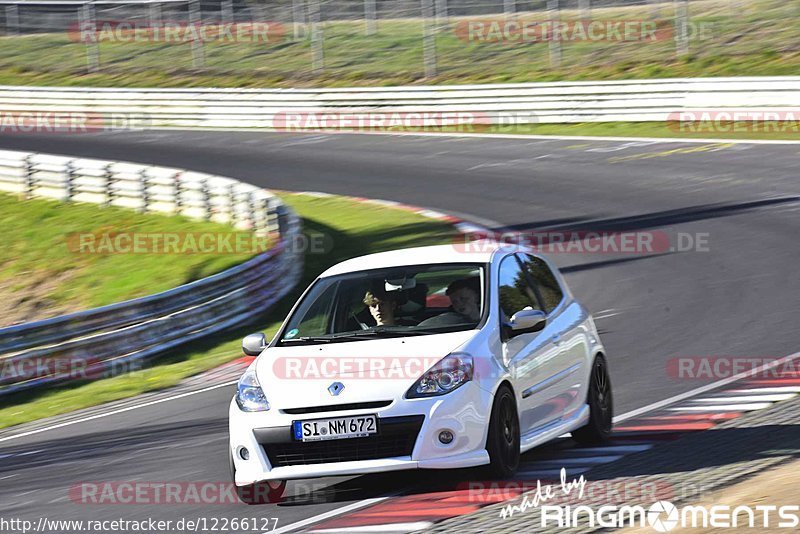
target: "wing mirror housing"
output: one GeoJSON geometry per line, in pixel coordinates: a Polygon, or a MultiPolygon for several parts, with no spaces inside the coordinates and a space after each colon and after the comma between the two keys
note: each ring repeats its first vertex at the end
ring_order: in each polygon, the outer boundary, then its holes
{"type": "Polygon", "coordinates": [[[243,338],[242,345],[242,349],[245,355],[252,356],[257,356],[267,347],[267,341],[264,333],[254,333],[243,338]]]}
{"type": "Polygon", "coordinates": [[[519,334],[532,332],[540,330],[545,326],[546,320],[546,315],[544,311],[526,308],[515,313],[506,324],[508,337],[512,337],[519,334]]]}

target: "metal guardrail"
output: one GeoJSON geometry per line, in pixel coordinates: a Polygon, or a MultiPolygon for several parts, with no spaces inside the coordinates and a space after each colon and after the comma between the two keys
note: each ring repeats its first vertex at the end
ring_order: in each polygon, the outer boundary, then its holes
{"type": "Polygon", "coordinates": [[[795,106],[800,99],[800,77],[740,77],[736,78],[712,78],[508,84],[502,85],[427,86],[333,89],[131,89],[28,87],[0,86],[0,115],[17,117],[41,115],[45,116],[81,114],[98,128],[246,128],[294,130],[313,127],[318,121],[292,121],[291,117],[314,115],[319,119],[326,114],[346,114],[352,118],[359,114],[385,115],[388,123],[393,113],[402,113],[405,120],[412,114],[450,114],[452,124],[512,124],[633,121],[666,121],[676,112],[720,108],[755,110],[795,106]]]}
{"type": "Polygon", "coordinates": [[[302,253],[288,246],[301,230],[298,218],[272,194],[259,188],[230,179],[178,170],[123,163],[6,151],[0,151],[0,190],[35,197],[76,200],[131,207],[146,211],[159,211],[230,223],[240,227],[268,233],[276,241],[272,248],[244,263],[222,272],[161,293],[85,311],[0,329],[0,365],[4,369],[35,369],[25,373],[3,373],[0,377],[0,395],[74,378],[76,362],[82,364],[81,377],[100,376],[117,366],[156,355],[179,345],[252,320],[286,294],[298,281],[302,268],[302,253]]]}

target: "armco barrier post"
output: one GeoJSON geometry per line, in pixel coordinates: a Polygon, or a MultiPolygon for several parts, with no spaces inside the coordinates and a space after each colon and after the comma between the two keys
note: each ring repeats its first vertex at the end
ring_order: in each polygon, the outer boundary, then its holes
{"type": "MultiPolygon", "coordinates": [[[[561,64],[562,53],[560,40],[557,37],[556,32],[551,30],[549,37],[550,67],[559,67],[561,64]]],[[[560,21],[561,16],[559,0],[548,0],[549,21],[560,21]]]]}
{"type": "Polygon", "coordinates": [[[448,4],[448,0],[436,0],[436,21],[438,25],[448,24],[449,19],[448,4]]]}
{"type": "Polygon", "coordinates": [[[180,179],[180,173],[175,173],[172,178],[173,180],[173,192],[174,214],[180,215],[182,211],[182,183],[180,179]]]}
{"type": "Polygon", "coordinates": [[[272,205],[274,197],[271,197],[262,199],[260,209],[263,216],[262,221],[262,227],[259,229],[267,233],[273,231],[272,226],[271,219],[273,215],[274,210],[272,205]]]}
{"type": "Polygon", "coordinates": [[[25,159],[24,177],[25,183],[25,196],[27,200],[33,197],[33,193],[35,186],[35,180],[34,176],[35,172],[34,165],[32,159],[32,155],[28,155],[25,159]]]}
{"type": "Polygon", "coordinates": [[[63,202],[71,202],[74,192],[74,182],[76,171],[73,161],[68,161],[65,166],[64,187],[64,193],[63,202]]]}
{"type": "Polygon", "coordinates": [[[227,188],[227,195],[229,215],[229,222],[232,226],[236,226],[238,221],[237,219],[236,204],[236,197],[235,184],[230,184],[227,188]]]}
{"type": "Polygon", "coordinates": [[[650,18],[656,20],[660,17],[660,5],[663,0],[647,0],[650,5],[650,18]]]}
{"type": "MultiPolygon", "coordinates": [[[[193,39],[191,44],[192,56],[192,66],[195,68],[202,68],[204,65],[204,44],[202,40],[199,36],[200,32],[197,31],[192,34],[198,37],[193,39]]],[[[199,0],[189,0],[189,21],[191,25],[195,26],[195,29],[202,24],[202,17],[201,6],[199,0]]]]}
{"type": "Polygon", "coordinates": [[[426,78],[434,78],[437,74],[436,34],[434,24],[434,9],[433,0],[422,0],[423,34],[423,50],[424,72],[426,78]]]}
{"type": "Polygon", "coordinates": [[[250,230],[255,231],[257,226],[256,211],[257,209],[255,196],[252,192],[247,195],[246,199],[247,211],[249,222],[250,230]]]}
{"type": "Polygon", "coordinates": [[[304,0],[292,0],[293,37],[295,41],[296,41],[304,38],[306,33],[305,25],[304,0]]]}
{"type": "Polygon", "coordinates": [[[108,206],[112,205],[115,196],[114,185],[114,174],[112,168],[112,164],[110,163],[105,166],[104,171],[105,185],[104,183],[105,193],[105,205],[108,206]]]}
{"type": "Polygon", "coordinates": [[[144,213],[148,211],[149,205],[149,177],[146,169],[142,169],[139,173],[140,188],[141,200],[141,204],[140,211],[144,213]]]}
{"type": "Polygon", "coordinates": [[[203,200],[204,212],[204,219],[207,221],[211,219],[212,213],[212,209],[211,194],[209,186],[208,181],[204,179],[201,183],[201,192],[203,200]]]}
{"type": "Polygon", "coordinates": [[[579,5],[580,17],[583,19],[590,19],[592,10],[591,5],[591,0],[579,0],[579,5]]]}
{"type": "Polygon", "coordinates": [[[265,228],[268,233],[278,232],[282,237],[284,235],[281,230],[279,218],[280,213],[279,210],[282,203],[274,197],[266,199],[266,203],[265,207],[266,211],[266,223],[265,228]]]}
{"type": "Polygon", "coordinates": [[[87,71],[91,73],[99,70],[100,63],[99,54],[99,49],[97,41],[97,31],[95,9],[93,4],[87,3],[81,6],[79,13],[80,35],[85,36],[86,53],[87,61],[87,71]]]}
{"type": "Polygon", "coordinates": [[[376,7],[376,0],[364,0],[365,24],[365,34],[369,36],[375,34],[377,30],[377,23],[376,16],[377,18],[376,7]]]}
{"type": "Polygon", "coordinates": [[[275,223],[277,226],[277,230],[282,239],[288,236],[289,230],[289,212],[285,205],[281,203],[276,206],[274,210],[275,218],[275,223]]]}
{"type": "Polygon", "coordinates": [[[5,9],[6,17],[5,23],[6,35],[18,35],[20,29],[19,14],[19,10],[16,4],[7,5],[5,9]]]}
{"type": "Polygon", "coordinates": [[[148,4],[148,24],[152,27],[156,27],[160,25],[162,20],[162,11],[160,3],[155,2],[148,4]]]}
{"type": "Polygon", "coordinates": [[[312,70],[315,75],[320,75],[324,68],[324,38],[320,8],[320,0],[310,0],[309,11],[309,20],[311,27],[312,66],[312,70]]]}
{"type": "Polygon", "coordinates": [[[233,0],[222,0],[220,5],[221,15],[221,21],[225,24],[229,24],[233,22],[234,17],[233,4],[233,0]]]}
{"type": "Polygon", "coordinates": [[[689,52],[688,39],[688,0],[674,0],[675,16],[675,29],[676,55],[679,57],[687,55],[689,52]]]}

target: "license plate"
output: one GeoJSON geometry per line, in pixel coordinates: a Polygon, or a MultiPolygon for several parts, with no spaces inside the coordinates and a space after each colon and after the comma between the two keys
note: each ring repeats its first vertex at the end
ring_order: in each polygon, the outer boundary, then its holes
{"type": "Polygon", "coordinates": [[[304,442],[365,437],[377,433],[377,415],[356,416],[293,422],[293,434],[295,440],[304,442]]]}

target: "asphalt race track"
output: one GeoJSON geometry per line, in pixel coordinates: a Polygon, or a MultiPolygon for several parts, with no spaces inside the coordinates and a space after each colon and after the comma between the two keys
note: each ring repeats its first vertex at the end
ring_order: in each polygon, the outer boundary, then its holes
{"type": "MultiPolygon", "coordinates": [[[[800,184],[797,161],[800,145],[507,139],[414,136],[152,131],[58,136],[17,135],[0,137],[0,148],[133,161],[199,170],[238,178],[269,188],[317,191],[402,201],[517,230],[659,231],[668,235],[672,246],[647,254],[558,254],[553,257],[566,274],[574,293],[594,312],[610,358],[618,414],[694,389],[704,381],[670,378],[666,367],[672,358],[691,356],[781,357],[798,351],[797,297],[800,293],[800,184]],[[690,237],[696,242],[699,234],[703,250],[669,250],[690,237]]],[[[279,527],[356,502],[425,483],[425,477],[414,473],[324,479],[291,483],[287,502],[256,507],[240,505],[77,505],[70,500],[69,488],[81,481],[227,481],[227,406],[233,391],[224,388],[0,443],[0,498],[5,516],[62,519],[277,517],[279,527]]]]}

